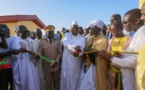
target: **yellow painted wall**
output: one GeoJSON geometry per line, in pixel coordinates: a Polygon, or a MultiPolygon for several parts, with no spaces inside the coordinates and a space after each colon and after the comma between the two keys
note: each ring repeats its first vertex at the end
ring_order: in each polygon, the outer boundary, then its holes
{"type": "Polygon", "coordinates": [[[141,9],[142,6],[145,1],[145,0],[139,0],[139,8],[141,9]]]}
{"type": "Polygon", "coordinates": [[[4,23],[2,24],[6,24],[10,29],[12,37],[13,36],[15,35],[14,27],[18,25],[25,25],[28,29],[29,30],[33,31],[37,28],[39,28],[39,26],[37,26],[34,22],[30,21],[17,21],[19,22],[14,22],[4,23]]]}

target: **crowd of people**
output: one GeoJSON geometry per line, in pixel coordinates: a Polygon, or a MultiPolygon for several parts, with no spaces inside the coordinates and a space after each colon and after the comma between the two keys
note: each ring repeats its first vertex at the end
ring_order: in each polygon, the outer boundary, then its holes
{"type": "Polygon", "coordinates": [[[11,36],[9,27],[4,24],[0,24],[0,90],[8,90],[8,86],[10,90],[145,90],[145,24],[145,3],[144,3],[141,10],[139,9],[132,9],[126,12],[122,19],[119,14],[113,14],[110,19],[110,24],[106,25],[104,23],[102,20],[98,19],[91,21],[88,26],[84,29],[79,25],[77,21],[73,21],[71,25],[70,29],[62,28],[61,33],[59,30],[55,35],[55,26],[51,25],[46,26],[45,29],[46,33],[43,36],[41,29],[37,28],[35,31],[30,33],[29,29],[25,25],[20,25],[15,27],[16,36],[11,36]],[[127,35],[123,33],[124,29],[129,32],[133,31],[135,35],[127,35]]]}

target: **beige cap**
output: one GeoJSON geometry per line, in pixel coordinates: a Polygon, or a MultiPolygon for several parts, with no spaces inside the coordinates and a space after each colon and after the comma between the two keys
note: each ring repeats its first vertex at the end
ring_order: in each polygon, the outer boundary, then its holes
{"type": "Polygon", "coordinates": [[[47,25],[45,29],[43,29],[47,32],[56,30],[54,29],[56,28],[52,25],[48,25],[48,27],[47,25]]]}

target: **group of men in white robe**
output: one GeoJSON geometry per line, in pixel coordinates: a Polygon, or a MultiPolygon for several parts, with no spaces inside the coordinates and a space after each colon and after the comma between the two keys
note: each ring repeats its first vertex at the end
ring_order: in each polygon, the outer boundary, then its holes
{"type": "MultiPolygon", "coordinates": [[[[71,32],[65,34],[63,39],[62,40],[62,41],[64,48],[62,56],[60,83],[60,90],[96,90],[97,84],[100,85],[100,83],[96,81],[97,79],[95,71],[96,67],[95,66],[96,64],[91,63],[88,68],[86,62],[82,62],[84,58],[83,58],[86,41],[85,37],[79,34],[78,33],[79,24],[75,21],[73,21],[70,30],[71,32]]],[[[145,42],[145,25],[143,23],[145,20],[144,11],[145,13],[145,4],[143,4],[143,6],[141,10],[137,9],[133,9],[128,11],[124,16],[122,22],[123,25],[127,31],[131,31],[132,30],[135,32],[129,45],[126,50],[125,54],[121,54],[120,52],[114,56],[113,57],[109,57],[107,50],[102,50],[98,51],[96,55],[101,58],[104,58],[101,60],[107,60],[107,62],[111,62],[111,64],[120,68],[121,70],[122,79],[123,85],[123,90],[144,90],[143,85],[140,84],[145,84],[145,82],[141,81],[141,83],[136,81],[140,80],[139,79],[139,74],[136,67],[136,62],[140,63],[137,59],[137,53],[138,53],[145,42]]],[[[20,50],[20,53],[11,55],[11,59],[14,83],[13,85],[14,90],[45,90],[46,84],[45,86],[45,81],[42,68],[41,60],[36,60],[36,58],[31,51],[38,53],[39,46],[40,40],[41,39],[37,38],[34,41],[28,37],[29,32],[27,28],[25,26],[21,25],[19,27],[19,37],[15,37],[11,46],[10,47],[9,45],[10,49],[16,50],[20,50]]],[[[101,20],[97,19],[93,21],[90,24],[91,29],[95,27],[102,29],[104,24],[101,20]]],[[[112,89],[107,86],[106,87],[108,88],[103,88],[103,90],[108,90],[112,89]]],[[[101,31],[97,33],[100,33],[97,35],[100,35],[101,31]]],[[[38,33],[41,30],[37,30],[38,33]]],[[[89,37],[86,38],[89,39],[89,37]]],[[[108,74],[105,75],[108,76],[108,74]]],[[[144,77],[144,75],[141,76],[144,77]]]]}
{"type": "MultiPolygon", "coordinates": [[[[139,77],[135,77],[135,73],[137,71],[135,71],[138,53],[145,42],[145,25],[143,25],[143,20],[145,19],[143,15],[140,13],[144,11],[145,3],[142,9],[143,10],[135,9],[129,10],[124,16],[122,23],[126,30],[129,31],[133,30],[135,33],[133,36],[129,46],[127,48],[126,52],[130,52],[122,55],[121,54],[121,58],[116,56],[118,56],[119,55],[113,56],[115,57],[110,58],[111,64],[118,67],[122,70],[121,71],[123,86],[123,90],[143,90],[145,89],[138,88],[137,89],[138,85],[135,79],[139,77]]],[[[71,33],[67,34],[66,34],[63,41],[65,48],[63,54],[62,68],[61,77],[61,90],[93,90],[93,87],[95,90],[94,78],[95,78],[94,71],[95,71],[94,66],[91,65],[87,72],[89,72],[89,75],[88,73],[84,73],[84,63],[82,66],[82,70],[80,66],[80,61],[78,64],[78,60],[76,61],[77,58],[71,53],[76,51],[75,47],[81,44],[80,40],[76,38],[80,36],[78,35],[76,35],[76,36],[71,33]],[[80,73],[79,79],[78,77],[78,73],[80,73]],[[90,81],[94,82],[94,83],[88,82],[90,81]],[[91,86],[91,88],[88,87],[91,86]],[[69,76],[69,80],[68,78],[69,76]],[[74,41],[75,40],[77,41],[74,41]],[[70,70],[72,71],[69,71],[70,70]]],[[[139,86],[144,86],[145,85],[141,85],[139,86]]],[[[80,47],[84,47],[83,45],[80,47]]],[[[81,54],[82,53],[78,54],[81,55],[81,54]]],[[[136,73],[136,74],[140,74],[138,73],[136,73]]],[[[109,89],[110,88],[106,89],[109,90],[109,89]]],[[[80,39],[82,38],[81,36],[80,39]]],[[[84,43],[83,41],[82,43],[84,43]]]]}

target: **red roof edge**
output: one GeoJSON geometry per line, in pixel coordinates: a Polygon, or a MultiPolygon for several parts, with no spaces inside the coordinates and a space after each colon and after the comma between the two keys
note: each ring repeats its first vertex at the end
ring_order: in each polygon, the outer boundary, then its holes
{"type": "Polygon", "coordinates": [[[5,16],[0,16],[0,23],[14,22],[23,21],[32,21],[42,29],[46,28],[45,27],[45,24],[35,15],[7,15],[5,16]]]}

